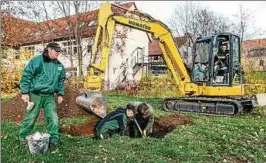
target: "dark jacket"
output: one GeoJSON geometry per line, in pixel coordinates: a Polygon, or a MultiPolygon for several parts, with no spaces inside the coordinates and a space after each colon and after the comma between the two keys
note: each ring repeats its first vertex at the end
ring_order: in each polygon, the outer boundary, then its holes
{"type": "Polygon", "coordinates": [[[150,111],[145,115],[139,114],[141,113],[136,114],[136,119],[142,129],[142,130],[146,130],[147,132],[151,132],[153,127],[154,121],[154,116],[150,111]]]}
{"type": "Polygon", "coordinates": [[[40,94],[51,94],[56,93],[63,96],[64,94],[64,81],[66,76],[65,72],[64,67],[57,59],[53,60],[49,59],[49,58],[46,53],[41,54],[43,55],[39,55],[31,59],[25,69],[22,75],[21,84],[21,93],[23,94],[27,94],[31,92],[33,93],[40,94]]]}
{"type": "Polygon", "coordinates": [[[118,108],[118,109],[112,112],[107,115],[102,119],[100,120],[96,126],[96,136],[97,136],[102,133],[107,132],[109,130],[114,130],[119,129],[121,135],[123,135],[125,134],[127,122],[126,109],[120,108],[118,108]]]}

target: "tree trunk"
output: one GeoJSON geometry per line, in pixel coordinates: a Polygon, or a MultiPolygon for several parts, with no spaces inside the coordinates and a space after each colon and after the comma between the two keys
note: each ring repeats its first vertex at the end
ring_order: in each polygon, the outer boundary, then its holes
{"type": "Polygon", "coordinates": [[[75,1],[75,6],[76,22],[75,35],[75,39],[77,43],[78,63],[78,72],[77,76],[80,77],[81,77],[83,73],[82,70],[82,57],[81,44],[80,39],[78,34],[79,28],[79,6],[80,8],[79,4],[80,5],[78,1],[75,1]]]}
{"type": "Polygon", "coordinates": [[[82,66],[83,64],[83,60],[81,46],[81,41],[79,37],[77,40],[77,47],[78,59],[78,63],[79,67],[78,65],[79,71],[78,77],[79,76],[80,78],[83,74],[82,66]]]}

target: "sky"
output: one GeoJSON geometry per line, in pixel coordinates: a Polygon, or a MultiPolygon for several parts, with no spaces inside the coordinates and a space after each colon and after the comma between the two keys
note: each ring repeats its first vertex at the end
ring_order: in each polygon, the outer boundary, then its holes
{"type": "MultiPolygon", "coordinates": [[[[207,6],[213,11],[216,13],[223,15],[231,19],[233,14],[237,12],[238,10],[238,4],[242,4],[244,9],[247,9],[253,12],[255,17],[255,26],[262,29],[266,30],[266,22],[264,17],[266,16],[266,1],[198,1],[201,5],[207,6]]],[[[160,19],[162,22],[167,23],[173,12],[175,7],[179,4],[180,4],[181,1],[135,1],[137,8],[142,11],[151,15],[155,18],[160,19]]],[[[265,38],[266,38],[266,34],[265,36],[261,36],[265,38]]],[[[258,37],[260,36],[255,36],[258,37]]]]}

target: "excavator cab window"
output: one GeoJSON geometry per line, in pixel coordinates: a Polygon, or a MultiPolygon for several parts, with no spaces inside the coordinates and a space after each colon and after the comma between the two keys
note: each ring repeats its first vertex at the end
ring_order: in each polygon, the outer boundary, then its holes
{"type": "Polygon", "coordinates": [[[240,50],[240,40],[238,36],[232,35],[231,43],[232,45],[232,80],[233,78],[232,83],[232,85],[237,85],[242,84],[242,71],[241,67],[240,50]]]}
{"type": "Polygon", "coordinates": [[[201,84],[205,83],[207,85],[221,86],[238,85],[242,83],[242,77],[240,59],[240,46],[239,37],[231,34],[218,34],[211,37],[201,38],[196,41],[196,47],[195,51],[193,67],[192,76],[192,80],[196,83],[201,84]]]}
{"type": "Polygon", "coordinates": [[[193,70],[192,77],[193,81],[202,83],[209,81],[210,67],[210,62],[209,62],[211,46],[211,39],[205,39],[207,40],[200,41],[196,43],[196,52],[194,58],[193,70]]]}

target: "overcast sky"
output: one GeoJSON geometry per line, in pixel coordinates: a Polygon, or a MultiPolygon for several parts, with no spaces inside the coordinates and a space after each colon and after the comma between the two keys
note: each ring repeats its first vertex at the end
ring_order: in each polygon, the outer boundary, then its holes
{"type": "MultiPolygon", "coordinates": [[[[266,1],[197,1],[202,5],[210,7],[211,10],[215,12],[223,15],[229,18],[232,18],[232,15],[237,12],[239,3],[240,4],[242,4],[244,8],[248,9],[252,11],[253,11],[255,18],[255,24],[257,28],[261,28],[265,30],[266,30],[266,18],[265,20],[266,12],[266,1]]],[[[158,19],[166,23],[167,21],[171,16],[174,10],[175,6],[176,6],[182,1],[135,1],[137,8],[142,11],[148,13],[158,19]]],[[[265,38],[266,38],[266,36],[261,36],[265,38]]]]}

